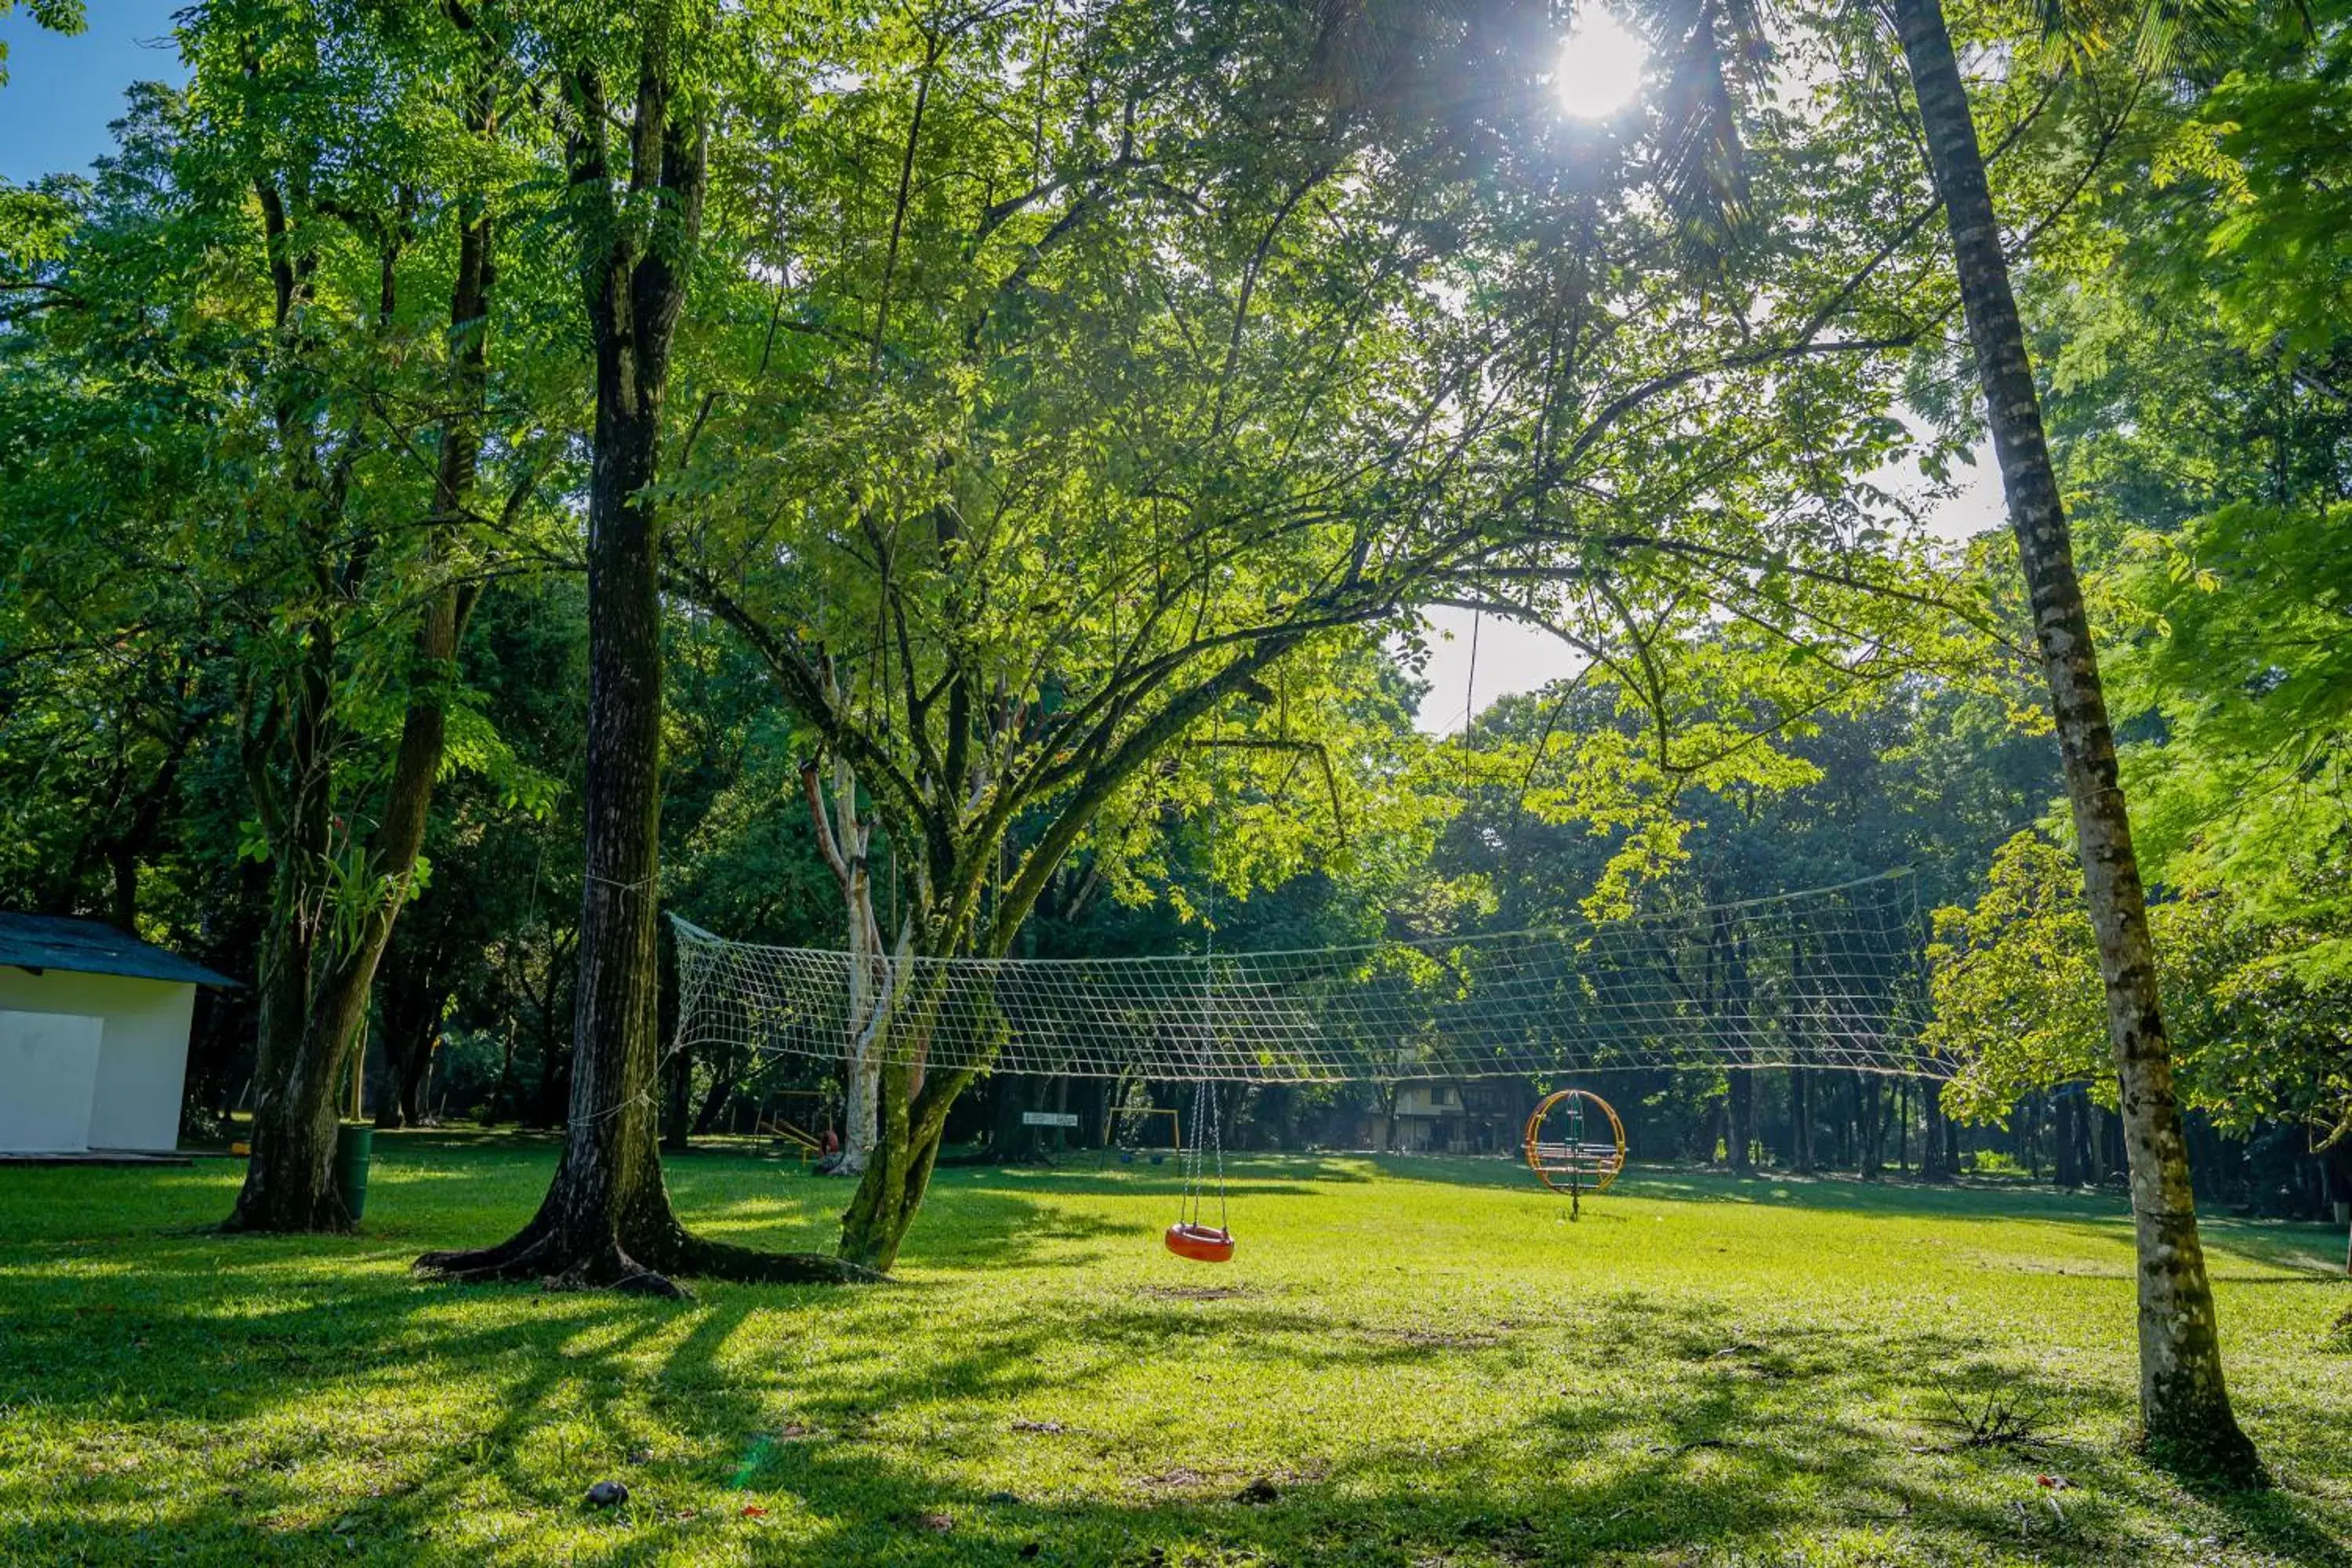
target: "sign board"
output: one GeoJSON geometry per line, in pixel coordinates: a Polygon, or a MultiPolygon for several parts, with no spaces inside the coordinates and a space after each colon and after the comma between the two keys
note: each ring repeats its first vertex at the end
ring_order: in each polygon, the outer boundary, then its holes
{"type": "Polygon", "coordinates": [[[1080,1118],[1076,1113],[1054,1111],[1027,1110],[1022,1113],[1022,1124],[1025,1126],[1050,1127],[1075,1129],[1080,1125],[1080,1118]]]}

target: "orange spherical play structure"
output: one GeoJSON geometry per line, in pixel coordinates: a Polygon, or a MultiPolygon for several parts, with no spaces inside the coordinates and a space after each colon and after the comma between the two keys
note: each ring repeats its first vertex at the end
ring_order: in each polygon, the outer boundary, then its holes
{"type": "Polygon", "coordinates": [[[1580,1089],[1565,1089],[1549,1095],[1536,1108],[1527,1122],[1523,1140],[1526,1162],[1548,1188],[1578,1198],[1583,1194],[1605,1192],[1623,1169],[1627,1151],[1622,1125],[1613,1108],[1597,1095],[1580,1089]]]}

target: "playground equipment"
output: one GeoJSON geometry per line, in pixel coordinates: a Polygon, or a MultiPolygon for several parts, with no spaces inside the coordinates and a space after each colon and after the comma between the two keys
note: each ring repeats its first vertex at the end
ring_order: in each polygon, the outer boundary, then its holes
{"type": "Polygon", "coordinates": [[[1526,1162],[1548,1189],[1567,1194],[1571,1198],[1571,1218],[1580,1217],[1581,1195],[1588,1190],[1596,1194],[1605,1191],[1622,1171],[1627,1151],[1622,1121],[1610,1103],[1591,1091],[1572,1088],[1555,1091],[1538,1103],[1527,1122],[1523,1141],[1526,1162]]]}
{"type": "Polygon", "coordinates": [[[1222,1263],[1233,1258],[1235,1243],[1228,1226],[1217,1100],[1213,1086],[1204,1079],[1196,1084],[1192,1141],[1185,1152],[1186,1184],[1177,1223],[1168,1227],[1163,1241],[1171,1252],[1192,1260],[1222,1263]],[[1203,1206],[1207,1184],[1206,1160],[1209,1150],[1214,1152],[1214,1188],[1219,1209],[1219,1223],[1213,1227],[1204,1224],[1203,1206]]]}

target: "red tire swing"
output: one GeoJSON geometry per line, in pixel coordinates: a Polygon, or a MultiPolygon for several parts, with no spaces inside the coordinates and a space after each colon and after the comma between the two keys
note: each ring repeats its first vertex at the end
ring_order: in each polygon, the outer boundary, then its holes
{"type": "Polygon", "coordinates": [[[1228,1225],[1215,1087],[1204,1077],[1196,1085],[1192,1138],[1181,1157],[1187,1178],[1177,1223],[1167,1227],[1163,1239],[1169,1251],[1181,1258],[1211,1264],[1230,1261],[1236,1247],[1228,1225]],[[1205,1155],[1213,1149],[1215,1194],[1219,1211],[1219,1223],[1213,1227],[1204,1222],[1205,1155]]]}

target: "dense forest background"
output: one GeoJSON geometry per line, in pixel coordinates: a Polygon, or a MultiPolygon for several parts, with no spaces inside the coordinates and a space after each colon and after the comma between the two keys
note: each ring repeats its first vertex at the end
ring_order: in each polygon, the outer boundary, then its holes
{"type": "MultiPolygon", "coordinates": [[[[295,37],[290,7],[214,5],[184,34],[197,73],[187,91],[137,88],[100,171],[0,189],[0,907],[107,919],[247,982],[204,1002],[186,1087],[186,1135],[219,1141],[248,1098],[290,912],[321,953],[364,942],[373,885],[406,802],[423,802],[414,875],[366,993],[362,1104],[379,1124],[562,1124],[567,1110],[581,904],[589,630],[582,526],[588,380],[541,188],[556,132],[509,129],[469,31],[341,17],[335,47],[295,37]],[[400,792],[422,712],[437,727],[424,794],[400,792]]],[[[1213,736],[1117,795],[1052,876],[1011,950],[1036,957],[1301,947],[1528,929],[1669,901],[1717,903],[1916,867],[1931,1044],[1959,1073],[1944,1091],[1822,1071],[1611,1076],[1637,1156],[1803,1170],[2021,1174],[2074,1185],[2122,1178],[2101,1003],[2049,724],[2037,704],[2007,535],[1908,546],[1975,616],[1968,665],[1921,658],[1816,699],[1783,684],[1770,626],[1729,616],[1645,622],[1675,678],[1667,700],[1598,654],[1574,679],[1490,704],[1456,735],[1417,731],[1423,657],[1416,615],[1366,616],[1248,699],[1257,751],[1213,736]],[[1738,768],[1685,761],[1675,745],[1727,729],[1757,739],[1738,768]],[[1655,767],[1622,763],[1671,720],[1655,767]]],[[[2352,1193],[2352,13],[2331,0],[2254,30],[2231,64],[2156,80],[2132,61],[2008,84],[1999,132],[2034,156],[2003,193],[2023,217],[2015,266],[2125,751],[2201,1194],[2263,1214],[2320,1215],[2352,1193]]],[[[661,905],[748,942],[841,947],[852,920],[820,826],[862,798],[829,739],[778,702],[751,613],[675,579],[662,605],[661,905]]],[[[711,156],[739,184],[716,200],[678,356],[671,488],[689,536],[740,525],[751,452],[804,441],[809,464],[939,411],[735,415],[743,388],[845,332],[853,367],[879,362],[881,339],[828,314],[826,257],[779,271],[756,193],[792,180],[837,197],[845,234],[873,218],[856,191],[889,174],[787,133],[824,83],[751,73],[711,156]]],[[[1822,416],[1840,491],[1896,527],[1907,503],[1865,477],[1899,459],[1932,490],[1977,440],[1978,404],[1948,305],[1931,301],[1847,415],[1822,416]]],[[[1227,1140],[1241,1147],[1508,1147],[1535,1084],[1227,1090],[1227,1140]]],[[[672,1052],[661,1069],[665,1142],[840,1117],[843,1084],[803,1061],[672,1052]]],[[[956,1106],[949,1140],[990,1159],[1049,1155],[1018,1111],[1076,1109],[1087,1144],[1106,1123],[1101,1086],[993,1078],[956,1106]]],[[[887,820],[866,823],[874,916],[889,931],[911,876],[887,820]]],[[[1790,162],[1854,163],[1867,103],[1829,102],[1790,162]]],[[[996,861],[1014,866],[1055,820],[1042,805],[1011,817],[996,861]]],[[[899,288],[941,318],[945,259],[914,258],[899,288]]],[[[1040,400],[1029,442],[1083,441],[1071,406],[1040,400]]],[[[1790,430],[1805,411],[1769,403],[1740,416],[1790,430]]]]}

